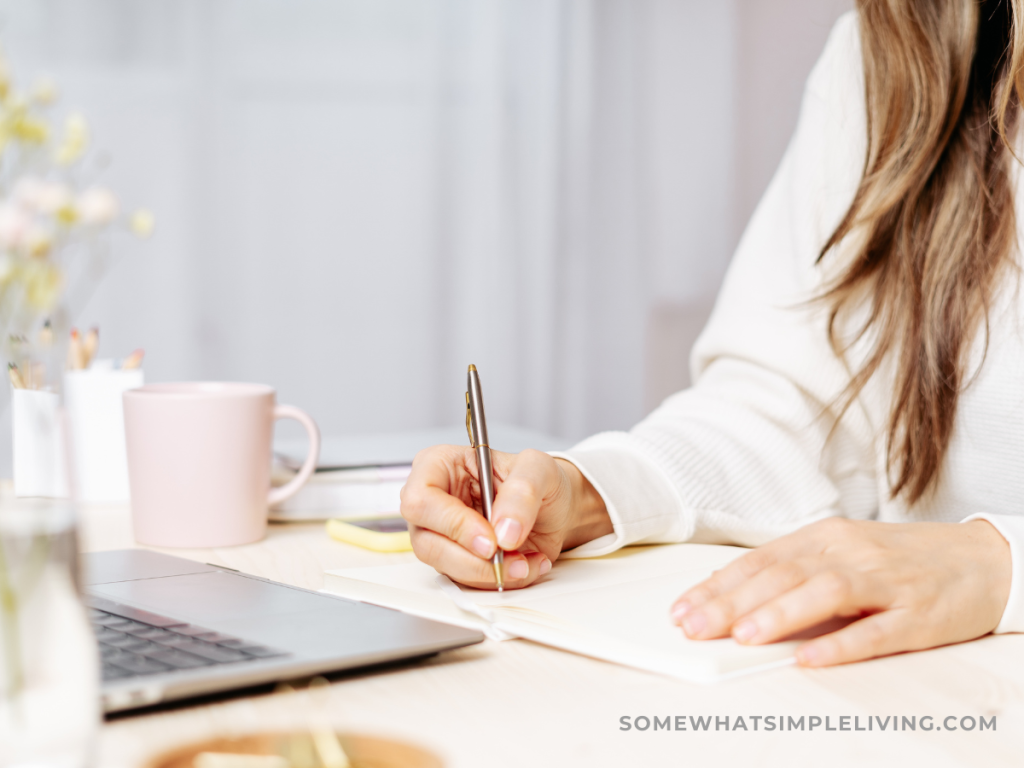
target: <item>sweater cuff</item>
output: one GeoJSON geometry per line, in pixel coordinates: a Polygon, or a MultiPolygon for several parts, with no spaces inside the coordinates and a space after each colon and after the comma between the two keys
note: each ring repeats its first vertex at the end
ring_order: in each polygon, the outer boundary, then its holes
{"type": "Polygon", "coordinates": [[[684,541],[693,534],[693,519],[684,520],[684,506],[677,490],[662,469],[641,453],[639,448],[630,444],[637,439],[625,433],[602,433],[586,440],[566,452],[551,452],[551,456],[569,461],[575,465],[603,499],[613,527],[613,532],[561,554],[567,558],[595,557],[607,554],[630,544],[669,540],[684,541]]]}
{"type": "Polygon", "coordinates": [[[993,633],[1024,632],[1024,517],[1012,515],[993,515],[982,513],[969,516],[960,522],[967,522],[980,519],[989,522],[1008,542],[1011,555],[1011,584],[1008,599],[1001,620],[993,633]]]}

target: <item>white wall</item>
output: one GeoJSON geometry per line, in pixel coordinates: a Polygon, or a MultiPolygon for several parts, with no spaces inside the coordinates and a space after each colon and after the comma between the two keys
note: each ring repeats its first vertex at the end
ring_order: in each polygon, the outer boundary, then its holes
{"type": "Polygon", "coordinates": [[[44,71],[56,77],[66,106],[80,108],[92,122],[96,141],[114,160],[102,176],[129,205],[146,204],[158,215],[158,235],[148,244],[121,243],[122,258],[79,320],[101,325],[103,351],[116,356],[143,345],[148,380],[211,378],[258,380],[276,385],[281,399],[309,409],[327,433],[390,430],[460,422],[465,365],[474,361],[482,370],[491,418],[576,438],[600,429],[629,427],[650,406],[650,356],[687,354],[680,336],[669,334],[651,348],[650,318],[657,307],[703,306],[717,288],[744,217],[770,176],[792,124],[802,82],[843,2],[797,0],[61,0],[0,0],[0,40],[23,80],[44,71]]]}
{"type": "Polygon", "coordinates": [[[734,237],[737,241],[777,166],[796,124],[804,81],[821,52],[833,24],[841,14],[853,9],[854,0],[738,0],[736,36],[738,60],[735,96],[737,129],[735,151],[737,173],[734,213],[734,237]]]}

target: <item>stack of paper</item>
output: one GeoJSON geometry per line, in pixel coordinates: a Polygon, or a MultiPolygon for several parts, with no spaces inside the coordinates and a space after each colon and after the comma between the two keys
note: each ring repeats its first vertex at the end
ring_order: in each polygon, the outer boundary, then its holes
{"type": "MultiPolygon", "coordinates": [[[[272,521],[304,521],[334,518],[362,518],[397,515],[400,507],[400,493],[411,470],[411,465],[398,466],[369,467],[317,472],[295,495],[271,508],[269,516],[272,521]]],[[[276,484],[284,484],[294,474],[274,472],[276,484]]]]}
{"type": "MultiPolygon", "coordinates": [[[[464,426],[386,434],[338,436],[323,438],[316,474],[293,496],[270,509],[270,519],[280,521],[324,520],[330,518],[364,518],[397,515],[400,504],[400,492],[410,471],[413,459],[420,450],[441,444],[466,444],[468,439],[464,426]]],[[[495,424],[489,432],[493,449],[514,453],[530,448],[541,450],[557,450],[566,447],[564,441],[521,428],[495,424]]],[[[274,483],[282,485],[292,478],[301,466],[306,456],[307,444],[304,439],[277,439],[274,444],[275,460],[274,483]]]]}
{"type": "Polygon", "coordinates": [[[551,572],[529,588],[500,593],[457,586],[422,563],[327,571],[324,591],[456,625],[481,628],[493,639],[520,637],[588,656],[696,682],[713,682],[747,672],[792,663],[795,641],[761,646],[743,646],[730,639],[692,642],[670,621],[669,610],[677,596],[747,550],[741,548],[691,544],[627,548],[602,558],[558,560],[551,572]]]}

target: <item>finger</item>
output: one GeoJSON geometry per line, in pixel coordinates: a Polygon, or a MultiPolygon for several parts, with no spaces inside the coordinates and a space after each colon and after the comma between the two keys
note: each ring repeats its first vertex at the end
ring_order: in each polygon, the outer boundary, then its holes
{"type": "Polygon", "coordinates": [[[503,572],[504,589],[516,589],[528,586],[533,583],[541,576],[549,572],[551,568],[551,560],[541,552],[519,553],[506,553],[504,557],[503,572]]]}
{"type": "Polygon", "coordinates": [[[402,490],[400,513],[411,525],[434,531],[457,543],[466,550],[483,559],[491,558],[496,550],[496,542],[493,529],[480,514],[449,493],[448,467],[445,463],[451,460],[450,456],[436,453],[427,457],[427,461],[421,463],[418,472],[412,473],[402,490]]]}
{"type": "Polygon", "coordinates": [[[707,639],[729,635],[736,621],[807,581],[813,571],[813,566],[806,561],[788,560],[767,567],[732,589],[687,612],[681,619],[681,624],[687,636],[693,639],[707,639]]]}
{"type": "Polygon", "coordinates": [[[475,556],[450,539],[429,529],[410,525],[410,538],[414,552],[421,561],[433,567],[439,572],[448,576],[455,581],[475,588],[488,589],[496,589],[496,579],[493,567],[490,561],[475,556]]]}
{"type": "Polygon", "coordinates": [[[841,572],[831,570],[815,574],[798,586],[771,600],[736,622],[732,629],[732,636],[739,641],[748,644],[768,643],[789,636],[840,615],[849,615],[852,607],[863,603],[863,596],[855,594],[854,584],[848,576],[841,572]]]}
{"type": "Polygon", "coordinates": [[[840,518],[830,518],[809,525],[757,548],[735,560],[680,596],[671,608],[671,615],[677,624],[691,610],[733,589],[759,572],[779,562],[820,554],[824,542],[842,538],[851,522],[840,518]]]}
{"type": "Polygon", "coordinates": [[[798,648],[796,654],[797,661],[801,666],[814,667],[827,666],[861,660],[903,651],[932,647],[932,644],[915,642],[913,626],[902,609],[895,609],[874,614],[853,623],[842,629],[808,642],[798,648]]]}
{"type": "Polygon", "coordinates": [[[498,489],[493,508],[493,522],[498,544],[504,550],[515,550],[523,544],[533,527],[540,509],[550,495],[559,490],[561,476],[553,458],[547,454],[533,450],[526,450],[517,455],[511,464],[508,472],[498,489]]]}
{"type": "Polygon", "coordinates": [[[436,532],[455,542],[478,558],[489,559],[497,549],[493,529],[479,512],[467,506],[460,500],[438,489],[429,487],[403,496],[401,514],[410,524],[436,532]]]}
{"type": "Polygon", "coordinates": [[[411,470],[404,488],[437,487],[446,491],[451,491],[452,476],[451,472],[456,462],[464,463],[470,449],[459,446],[438,445],[422,450],[415,455],[411,470]]]}
{"type": "MultiPolygon", "coordinates": [[[[418,558],[455,581],[468,586],[481,589],[496,589],[496,576],[492,562],[475,557],[449,539],[428,529],[411,527],[410,535],[414,551],[418,558]]],[[[537,578],[550,570],[551,562],[543,553],[506,553],[503,574],[504,587],[509,588],[520,588],[533,583],[537,578]]]]}
{"type": "Polygon", "coordinates": [[[775,564],[775,559],[771,551],[766,546],[751,551],[714,573],[709,578],[688,590],[675,601],[670,611],[675,623],[680,624],[685,616],[691,611],[734,589],[763,570],[775,564]]]}

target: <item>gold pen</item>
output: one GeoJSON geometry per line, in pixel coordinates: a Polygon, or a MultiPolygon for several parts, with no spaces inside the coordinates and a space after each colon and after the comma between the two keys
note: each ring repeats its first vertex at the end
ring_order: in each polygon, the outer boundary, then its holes
{"type": "MultiPolygon", "coordinates": [[[[493,502],[495,494],[492,465],[482,395],[478,373],[475,365],[470,364],[468,370],[468,383],[466,395],[467,412],[466,417],[466,424],[471,446],[476,452],[483,512],[487,520],[493,525],[493,502]]],[[[495,573],[497,587],[499,592],[503,591],[503,550],[498,546],[492,560],[495,573]]]]}

